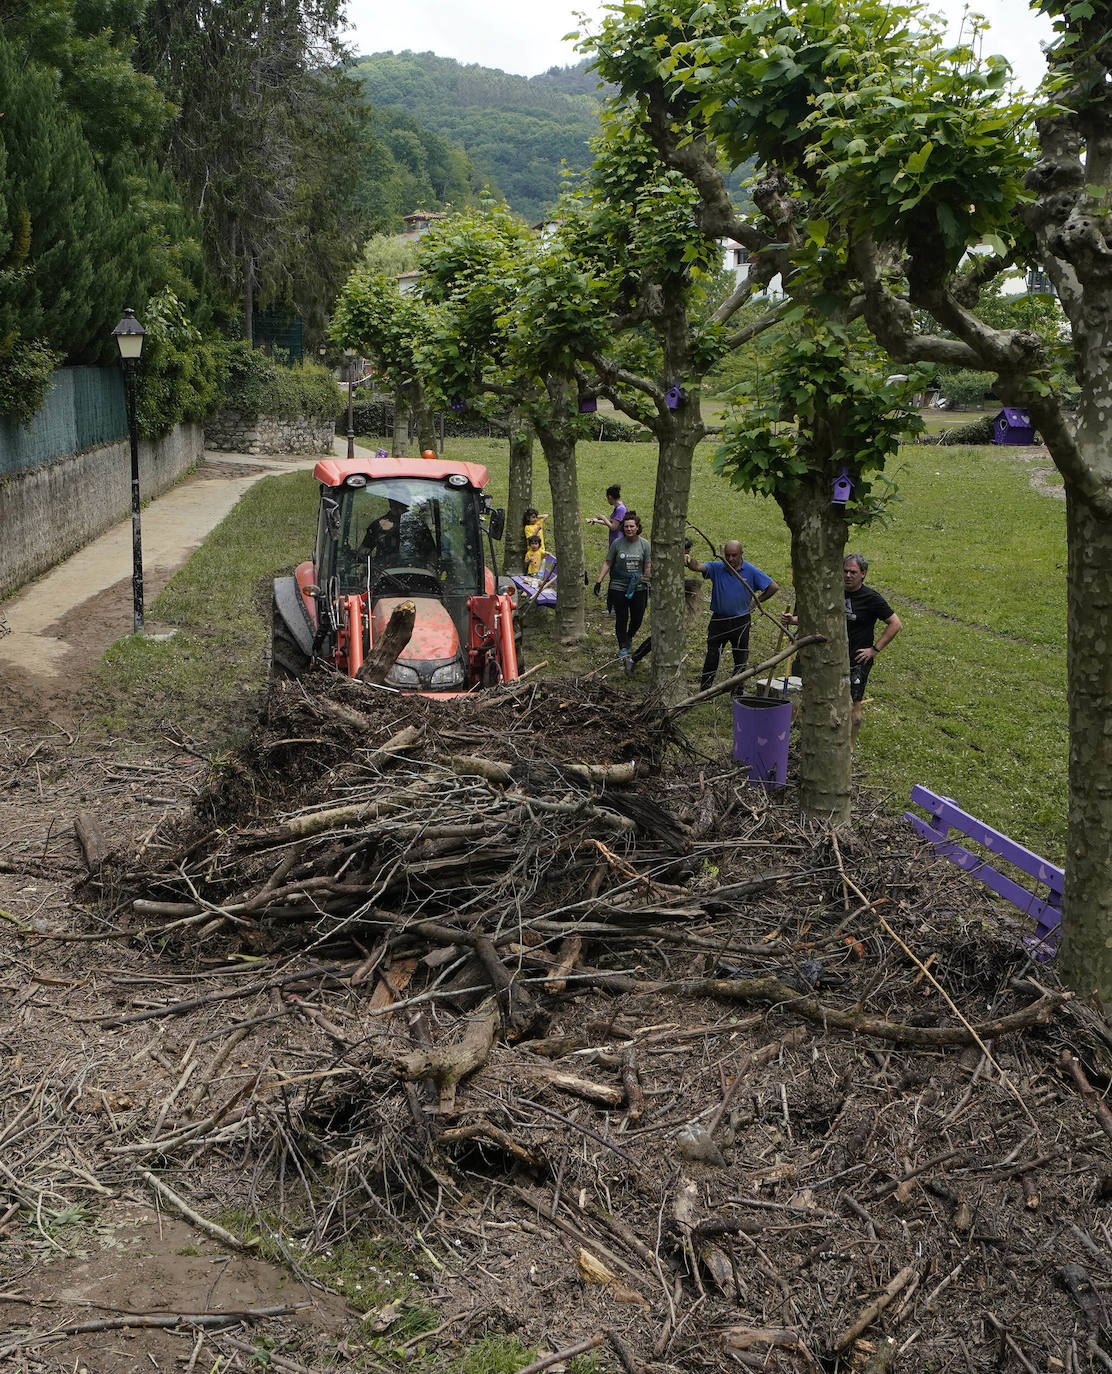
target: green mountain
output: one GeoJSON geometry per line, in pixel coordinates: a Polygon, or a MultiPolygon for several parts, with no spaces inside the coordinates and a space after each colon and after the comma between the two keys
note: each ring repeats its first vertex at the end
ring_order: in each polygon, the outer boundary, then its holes
{"type": "Polygon", "coordinates": [[[471,165],[528,222],[538,222],[553,209],[560,190],[562,162],[575,171],[583,170],[590,161],[589,140],[598,130],[598,107],[604,91],[584,63],[527,78],[426,53],[400,52],[359,57],[351,71],[362,82],[370,105],[385,116],[428,131],[447,144],[462,150],[471,165]]]}

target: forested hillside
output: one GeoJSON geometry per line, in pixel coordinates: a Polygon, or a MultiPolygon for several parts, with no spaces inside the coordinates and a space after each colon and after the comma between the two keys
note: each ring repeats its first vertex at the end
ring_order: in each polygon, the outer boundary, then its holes
{"type": "Polygon", "coordinates": [[[425,53],[378,53],[359,59],[352,72],[362,81],[368,101],[383,115],[404,116],[464,151],[480,173],[526,221],[537,221],[552,209],[559,193],[562,161],[578,171],[589,163],[589,140],[598,129],[598,108],[602,93],[594,76],[585,67],[555,68],[538,77],[526,78],[425,53]]]}
{"type": "Polygon", "coordinates": [[[460,209],[476,204],[485,185],[498,189],[456,141],[442,136],[402,109],[368,105],[361,137],[359,172],[352,192],[355,210],[361,215],[365,232],[398,233],[403,216],[416,207],[437,208],[448,204],[460,209]]]}

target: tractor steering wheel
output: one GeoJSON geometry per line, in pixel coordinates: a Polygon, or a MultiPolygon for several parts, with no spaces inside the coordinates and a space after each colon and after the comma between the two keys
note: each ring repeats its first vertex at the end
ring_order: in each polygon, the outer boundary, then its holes
{"type": "Polygon", "coordinates": [[[387,583],[393,583],[401,592],[419,591],[421,582],[431,583],[438,592],[440,588],[439,576],[427,569],[402,567],[383,569],[373,580],[375,590],[381,592],[387,583]],[[414,580],[418,582],[418,587],[411,586],[414,580]]]}

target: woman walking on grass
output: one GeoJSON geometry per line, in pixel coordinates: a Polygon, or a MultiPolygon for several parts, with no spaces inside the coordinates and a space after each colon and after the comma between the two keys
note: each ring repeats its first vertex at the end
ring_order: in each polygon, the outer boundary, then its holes
{"type": "Polygon", "coordinates": [[[599,597],[603,578],[609,573],[607,609],[615,615],[615,631],[620,659],[624,660],[630,653],[633,639],[643,621],[647,605],[651,572],[651,546],[642,536],[642,522],[635,511],[627,511],[621,527],[621,535],[613,541],[594,585],[594,594],[599,597]]]}

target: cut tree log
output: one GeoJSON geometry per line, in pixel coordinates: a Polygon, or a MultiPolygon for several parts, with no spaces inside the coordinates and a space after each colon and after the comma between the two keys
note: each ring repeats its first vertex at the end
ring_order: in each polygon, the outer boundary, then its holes
{"type": "Polygon", "coordinates": [[[108,855],[108,844],[96,818],[90,811],[82,809],[76,815],[74,821],[74,829],[90,874],[95,874],[99,871],[108,855]]]}
{"type": "Polygon", "coordinates": [[[411,1082],[430,1077],[437,1085],[439,1090],[438,1111],[443,1114],[453,1110],[457,1084],[488,1061],[494,1042],[500,1019],[497,1000],[492,998],[487,1001],[469,1021],[463,1037],[457,1045],[422,1048],[411,1052],[395,1061],[393,1071],[400,1080],[411,1082]]]}
{"type": "Polygon", "coordinates": [[[356,674],[358,680],[370,685],[382,685],[399,656],[409,643],[415,625],[416,607],[414,602],[406,601],[399,604],[392,612],[386,628],[377,642],[370,651],[356,674]]]}
{"type": "Polygon", "coordinates": [[[413,749],[420,741],[424,733],[424,726],[410,726],[405,727],[396,733],[379,748],[369,755],[366,761],[366,767],[381,769],[397,759],[398,755],[413,749]]]}

